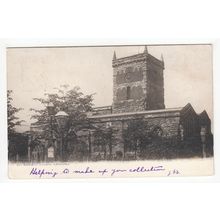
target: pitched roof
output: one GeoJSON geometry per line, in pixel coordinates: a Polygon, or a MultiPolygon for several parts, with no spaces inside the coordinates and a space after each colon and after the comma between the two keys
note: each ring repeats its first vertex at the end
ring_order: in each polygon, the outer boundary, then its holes
{"type": "Polygon", "coordinates": [[[198,115],[200,120],[200,122],[205,122],[210,121],[210,119],[206,111],[205,110],[198,115]]]}

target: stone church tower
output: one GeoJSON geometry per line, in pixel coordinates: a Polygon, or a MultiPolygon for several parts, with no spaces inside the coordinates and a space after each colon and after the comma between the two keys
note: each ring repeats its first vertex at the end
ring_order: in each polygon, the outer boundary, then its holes
{"type": "Polygon", "coordinates": [[[113,70],[113,113],[131,112],[135,112],[147,110],[163,109],[165,108],[164,101],[164,79],[163,75],[164,65],[163,56],[161,61],[159,60],[148,53],[146,45],[143,53],[121,58],[117,58],[115,51],[114,53],[112,62],[113,70]]]}

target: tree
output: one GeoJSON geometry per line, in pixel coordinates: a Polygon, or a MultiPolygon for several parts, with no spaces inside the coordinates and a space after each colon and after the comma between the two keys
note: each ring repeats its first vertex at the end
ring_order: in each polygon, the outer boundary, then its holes
{"type": "MultiPolygon", "coordinates": [[[[87,116],[87,112],[92,110],[93,102],[92,104],[93,98],[93,94],[89,95],[85,95],[81,92],[79,87],[75,87],[70,90],[68,85],[62,85],[58,88],[54,88],[56,92],[52,93],[45,93],[43,98],[34,98],[34,100],[39,102],[43,108],[39,110],[40,109],[30,109],[34,112],[31,119],[36,119],[37,121],[36,123],[41,127],[43,131],[40,135],[46,140],[53,142],[53,136],[57,137],[54,139],[60,140],[64,150],[62,151],[63,158],[67,158],[67,151],[66,146],[68,146],[68,141],[71,135],[70,129],[74,127],[77,130],[83,122],[84,123],[87,116]],[[55,117],[49,117],[47,107],[49,103],[52,103],[54,107],[54,115],[59,111],[65,111],[69,115],[68,120],[67,127],[63,130],[64,129],[59,130],[55,121],[55,117]]],[[[84,147],[81,145],[82,149],[84,147]]]]}
{"type": "Polygon", "coordinates": [[[8,136],[11,137],[11,135],[15,133],[15,127],[21,125],[21,124],[23,121],[24,120],[19,120],[19,119],[16,115],[18,112],[22,110],[22,108],[17,108],[12,105],[13,98],[12,97],[12,90],[7,90],[7,111],[8,115],[7,113],[8,125],[8,136]]]}
{"type": "Polygon", "coordinates": [[[19,126],[24,121],[19,119],[16,115],[18,112],[22,110],[22,108],[17,108],[13,106],[12,101],[13,101],[12,94],[12,90],[7,90],[7,110],[8,128],[8,155],[10,160],[15,159],[17,154],[23,154],[23,153],[25,150],[27,138],[22,134],[17,133],[15,130],[16,126],[19,126]]]}
{"type": "Polygon", "coordinates": [[[144,151],[147,146],[147,145],[152,139],[152,130],[148,123],[146,122],[141,118],[140,119],[132,120],[127,123],[127,128],[123,130],[123,135],[125,151],[130,150],[130,151],[134,151],[135,155],[135,159],[137,159],[137,150],[144,151]]]}
{"type": "Polygon", "coordinates": [[[86,112],[91,111],[93,105],[92,100],[93,102],[93,94],[89,95],[85,95],[81,92],[79,87],[75,87],[72,89],[68,89],[70,85],[61,85],[60,88],[53,88],[57,91],[54,93],[46,93],[44,94],[45,98],[34,98],[34,100],[40,102],[42,106],[43,104],[43,109],[35,109],[31,108],[31,111],[35,112],[32,116],[32,119],[36,119],[38,123],[46,123],[44,122],[48,120],[48,115],[47,108],[46,108],[49,103],[53,103],[53,104],[55,108],[55,112],[57,112],[61,110],[66,112],[69,116],[70,121],[73,122],[81,121],[81,120],[86,118],[86,112]]]}
{"type": "Polygon", "coordinates": [[[112,159],[112,149],[113,145],[117,142],[117,140],[115,136],[115,134],[117,131],[111,127],[105,128],[106,127],[101,127],[97,129],[96,129],[94,133],[93,132],[94,137],[94,141],[93,144],[102,148],[98,150],[102,150],[100,151],[104,152],[104,157],[106,160],[107,156],[107,146],[109,149],[109,158],[107,159],[112,159]]]}

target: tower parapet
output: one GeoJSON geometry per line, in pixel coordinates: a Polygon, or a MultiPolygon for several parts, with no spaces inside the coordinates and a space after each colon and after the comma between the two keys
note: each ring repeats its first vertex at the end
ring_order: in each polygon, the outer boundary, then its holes
{"type": "Polygon", "coordinates": [[[120,58],[116,58],[116,54],[114,53],[112,62],[113,72],[113,113],[126,112],[131,112],[147,110],[161,109],[165,109],[164,100],[164,78],[163,80],[164,61],[156,58],[149,53],[146,46],[143,53],[142,53],[120,58]]]}

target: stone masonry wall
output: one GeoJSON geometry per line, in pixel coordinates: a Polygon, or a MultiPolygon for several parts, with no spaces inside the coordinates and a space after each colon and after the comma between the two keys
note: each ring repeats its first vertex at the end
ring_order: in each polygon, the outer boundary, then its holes
{"type": "Polygon", "coordinates": [[[153,58],[148,58],[147,67],[147,76],[146,80],[147,90],[147,108],[145,109],[151,109],[149,110],[158,109],[163,109],[165,108],[164,101],[164,78],[163,73],[164,67],[163,63],[159,62],[155,62],[153,58]]]}
{"type": "MultiPolygon", "coordinates": [[[[115,140],[113,144],[112,145],[112,154],[115,155],[115,154],[120,151],[124,156],[124,142],[122,134],[124,129],[126,129],[127,125],[129,121],[139,118],[135,115],[131,116],[128,116],[124,115],[126,116],[114,117],[106,117],[98,119],[92,119],[91,121],[94,126],[104,128],[110,124],[112,128],[114,131],[113,139],[115,140]]],[[[174,138],[178,136],[179,120],[180,120],[179,115],[178,113],[166,114],[166,118],[163,113],[155,115],[148,114],[141,117],[148,123],[149,127],[153,128],[155,127],[159,127],[163,130],[162,136],[165,137],[170,137],[170,138],[174,137],[174,138]]],[[[92,155],[94,153],[93,149],[92,151],[92,155]]]]}
{"type": "Polygon", "coordinates": [[[113,113],[128,112],[142,111],[146,110],[161,109],[165,109],[164,100],[164,82],[163,75],[164,63],[147,53],[139,54],[114,60],[113,61],[113,113]]]}
{"type": "Polygon", "coordinates": [[[125,63],[121,63],[120,65],[113,66],[113,113],[127,112],[144,111],[144,106],[143,101],[146,94],[146,83],[145,85],[146,77],[146,61],[145,57],[140,57],[136,58],[132,57],[133,58],[127,58],[125,63]],[[127,97],[127,92],[128,86],[130,91],[130,97],[127,97]]]}

